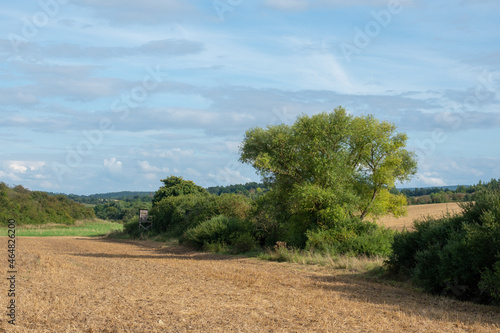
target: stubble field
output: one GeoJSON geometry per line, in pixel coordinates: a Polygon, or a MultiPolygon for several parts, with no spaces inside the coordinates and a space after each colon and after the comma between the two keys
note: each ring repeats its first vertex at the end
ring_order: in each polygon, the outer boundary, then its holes
{"type": "MultiPolygon", "coordinates": [[[[15,332],[440,332],[500,332],[500,309],[431,296],[406,288],[369,281],[345,270],[334,270],[321,267],[262,261],[255,259],[214,255],[194,252],[178,247],[143,241],[116,241],[102,238],[66,237],[40,238],[21,238],[17,239],[18,264],[17,293],[17,325],[14,329],[6,321],[5,311],[7,284],[2,282],[1,301],[3,310],[0,322],[0,331],[15,332]]],[[[4,237],[1,244],[8,243],[4,237]]]]}
{"type": "Polygon", "coordinates": [[[414,220],[423,218],[427,216],[431,216],[437,218],[441,217],[447,213],[453,214],[457,214],[461,212],[461,209],[458,205],[458,203],[441,203],[439,204],[434,204],[412,205],[407,207],[407,216],[396,218],[392,216],[385,216],[380,219],[379,224],[387,227],[393,229],[401,231],[405,228],[408,230],[412,229],[414,220]]]}

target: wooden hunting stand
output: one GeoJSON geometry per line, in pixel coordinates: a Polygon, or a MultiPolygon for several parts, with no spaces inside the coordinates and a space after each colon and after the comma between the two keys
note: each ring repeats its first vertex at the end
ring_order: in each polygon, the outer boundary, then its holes
{"type": "Polygon", "coordinates": [[[150,216],[148,214],[148,210],[146,209],[140,209],[139,220],[139,229],[141,232],[144,231],[148,230],[152,225],[152,221],[150,216]]]}

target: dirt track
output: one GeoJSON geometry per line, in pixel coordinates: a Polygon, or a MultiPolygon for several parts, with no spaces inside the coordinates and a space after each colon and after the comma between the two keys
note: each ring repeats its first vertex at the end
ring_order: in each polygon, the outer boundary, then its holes
{"type": "MultiPolygon", "coordinates": [[[[14,331],[6,321],[5,311],[7,283],[2,283],[1,299],[3,309],[0,324],[0,331],[30,332],[313,332],[500,332],[500,309],[451,301],[399,288],[366,281],[348,272],[327,270],[323,268],[190,252],[176,247],[162,248],[160,243],[110,241],[102,238],[67,238],[18,238],[17,327],[14,331]]],[[[1,244],[7,243],[4,237],[1,244]]]]}

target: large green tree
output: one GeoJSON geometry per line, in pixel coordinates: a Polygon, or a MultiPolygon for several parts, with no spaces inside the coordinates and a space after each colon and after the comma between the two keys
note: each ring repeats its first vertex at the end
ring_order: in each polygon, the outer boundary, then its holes
{"type": "Polygon", "coordinates": [[[338,107],[333,112],[299,117],[293,125],[276,125],[265,128],[254,128],[247,131],[241,147],[241,161],[252,165],[260,174],[271,190],[268,194],[268,199],[273,202],[279,220],[288,221],[299,233],[315,227],[327,228],[338,220],[357,218],[362,220],[367,216],[377,217],[391,212],[398,216],[405,213],[406,198],[402,195],[391,194],[390,190],[396,183],[409,180],[416,172],[417,165],[414,154],[405,149],[407,138],[406,134],[396,132],[396,126],[384,121],[380,121],[371,116],[354,117],[348,114],[344,108],[338,107]]]}
{"type": "Polygon", "coordinates": [[[193,181],[185,180],[181,177],[174,176],[170,176],[165,179],[160,180],[165,184],[156,191],[152,201],[153,206],[155,206],[164,198],[190,194],[199,194],[206,195],[208,194],[207,190],[200,186],[196,185],[193,181]]]}

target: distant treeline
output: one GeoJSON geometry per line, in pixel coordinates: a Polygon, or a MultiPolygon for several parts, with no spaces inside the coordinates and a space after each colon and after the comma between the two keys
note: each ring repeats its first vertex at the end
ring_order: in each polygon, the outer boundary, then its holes
{"type": "Polygon", "coordinates": [[[76,220],[92,218],[96,218],[94,212],[91,208],[75,202],[64,195],[52,195],[45,192],[35,191],[31,191],[19,185],[12,188],[0,181],[0,225],[6,225],[9,219],[15,219],[18,224],[41,224],[50,223],[73,224],[76,220]]]}
{"type": "MultiPolygon", "coordinates": [[[[121,192],[106,193],[87,195],[81,195],[69,194],[67,197],[77,202],[93,205],[94,212],[97,217],[106,220],[120,221],[127,223],[138,217],[140,209],[151,209],[152,193],[143,191],[123,191],[121,192]]],[[[210,187],[206,190],[212,194],[219,196],[223,194],[240,194],[252,198],[256,198],[269,190],[262,184],[254,182],[249,183],[225,186],[210,187]]]]}
{"type": "Polygon", "coordinates": [[[94,211],[97,217],[102,219],[116,221],[121,221],[125,223],[129,222],[136,217],[138,218],[140,209],[151,209],[151,202],[145,202],[140,200],[145,197],[139,197],[139,198],[123,200],[111,200],[94,206],[94,211]]]}
{"type": "Polygon", "coordinates": [[[78,195],[72,194],[66,195],[68,198],[77,202],[92,205],[96,217],[106,220],[116,221],[120,221],[125,223],[131,221],[134,217],[138,218],[140,209],[147,209],[151,208],[152,194],[151,192],[141,191],[122,191],[120,192],[104,193],[88,195],[78,195]]]}
{"type": "MultiPolygon", "coordinates": [[[[140,191],[120,191],[122,192],[100,193],[101,194],[83,195],[70,194],[64,195],[76,202],[95,205],[104,204],[118,201],[135,202],[139,201],[151,204],[154,192],[140,191]]],[[[250,183],[224,186],[208,187],[207,191],[211,194],[219,195],[224,194],[241,194],[250,197],[256,197],[268,191],[264,184],[255,182],[248,182],[250,183]]],[[[51,195],[58,195],[55,193],[47,193],[51,195]]]]}
{"type": "Polygon", "coordinates": [[[255,182],[248,182],[250,183],[225,186],[208,187],[207,190],[210,194],[220,195],[223,194],[241,194],[250,197],[257,197],[263,194],[268,191],[264,184],[255,182]]]}
{"type": "Polygon", "coordinates": [[[490,182],[484,183],[481,181],[475,185],[467,186],[461,185],[457,186],[439,187],[421,188],[396,190],[396,191],[405,195],[409,205],[454,202],[467,201],[471,200],[473,194],[485,189],[490,190],[500,190],[500,182],[495,179],[491,179],[490,182]]]}
{"type": "Polygon", "coordinates": [[[114,201],[119,200],[131,202],[134,201],[151,202],[152,198],[152,192],[140,191],[122,191],[120,192],[102,193],[98,194],[86,195],[79,195],[73,194],[65,195],[69,198],[75,201],[80,203],[91,204],[99,204],[108,201],[114,201]]]}

